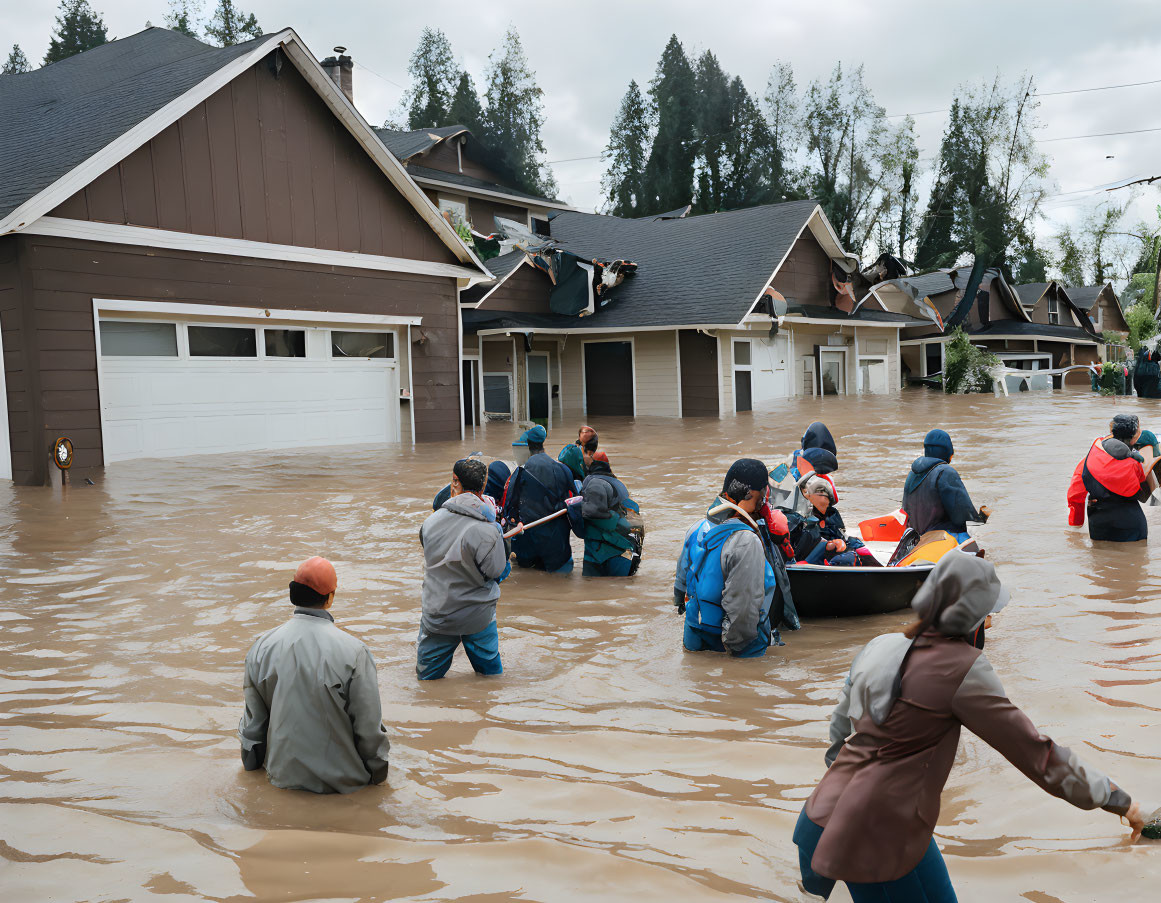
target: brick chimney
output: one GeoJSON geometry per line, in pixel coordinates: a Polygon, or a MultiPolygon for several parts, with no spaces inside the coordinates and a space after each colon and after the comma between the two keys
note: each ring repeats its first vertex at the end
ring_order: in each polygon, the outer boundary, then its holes
{"type": "Polygon", "coordinates": [[[351,57],[345,54],[346,48],[342,46],[335,46],[334,51],[335,55],[321,61],[321,65],[336,85],[340,88],[347,98],[353,105],[353,62],[351,57]]]}

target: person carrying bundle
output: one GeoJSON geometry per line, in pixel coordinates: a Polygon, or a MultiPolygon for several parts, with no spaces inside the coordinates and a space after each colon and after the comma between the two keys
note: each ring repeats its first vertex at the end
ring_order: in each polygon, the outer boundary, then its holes
{"type": "MultiPolygon", "coordinates": [[[[563,509],[567,499],[576,495],[573,474],[567,466],[553,459],[543,451],[547,433],[543,426],[537,425],[525,431],[513,445],[517,452],[519,465],[508,480],[501,505],[503,523],[510,528],[520,523],[529,524],[563,509]]],[[[564,574],[572,572],[573,564],[569,524],[566,517],[560,517],[513,538],[512,545],[519,566],[564,574]]]]}
{"type": "Polygon", "coordinates": [[[1157,460],[1149,446],[1143,447],[1142,451],[1134,451],[1133,446],[1140,443],[1142,433],[1137,415],[1117,413],[1109,424],[1110,435],[1093,441],[1085,457],[1076,467],[1068,490],[1069,522],[1070,526],[1081,526],[1085,523],[1086,499],[1090,538],[1097,541],[1130,542],[1146,540],[1148,536],[1148,524],[1139,503],[1147,500],[1151,493],[1149,478],[1152,465],[1157,460]]]}
{"type": "MultiPolygon", "coordinates": [[[[625,484],[614,476],[607,454],[597,450],[592,456],[587,475],[581,487],[580,530],[574,529],[584,540],[583,576],[633,576],[639,566],[642,548],[640,510],[636,502],[631,499],[625,484]]],[[[576,520],[573,511],[576,505],[569,505],[570,517],[576,520]]]]}

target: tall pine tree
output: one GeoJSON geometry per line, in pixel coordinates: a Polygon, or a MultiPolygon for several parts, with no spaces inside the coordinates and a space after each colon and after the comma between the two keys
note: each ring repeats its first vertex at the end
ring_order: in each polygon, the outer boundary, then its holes
{"type": "Polygon", "coordinates": [[[459,74],[450,43],[441,29],[424,27],[417,46],[410,59],[409,67],[412,83],[406,103],[409,129],[434,128],[450,124],[449,113],[459,74]]]}
{"type": "Polygon", "coordinates": [[[771,194],[775,200],[791,199],[800,195],[795,186],[796,180],[791,168],[799,149],[801,130],[799,119],[799,99],[792,67],[789,63],[777,63],[771,70],[764,99],[771,144],[771,194]]]}
{"type": "Polygon", "coordinates": [[[55,30],[50,40],[49,48],[44,61],[45,66],[101,45],[108,41],[106,27],[100,15],[94,11],[87,0],[61,0],[55,30]]]}
{"type": "Polygon", "coordinates": [[[605,195],[607,211],[615,216],[632,217],[640,215],[643,202],[643,177],[649,148],[650,120],[648,106],[634,79],[630,83],[610,130],[609,142],[604,152],[608,165],[602,180],[602,187],[605,195]]]}
{"type": "Polygon", "coordinates": [[[196,0],[170,0],[169,11],[165,18],[166,26],[172,30],[186,35],[193,38],[199,38],[196,26],[201,4],[196,0]]]}
{"type": "Polygon", "coordinates": [[[721,195],[718,209],[729,210],[781,200],[772,178],[776,171],[774,147],[767,123],[758,104],[750,94],[740,77],[734,77],[730,83],[728,101],[730,113],[730,125],[721,149],[722,161],[721,195]]]}
{"type": "Polygon", "coordinates": [[[490,55],[487,72],[486,107],[484,114],[485,140],[522,187],[531,192],[552,196],[557,190],[551,171],[543,159],[545,149],[541,135],[544,119],[542,92],[529,65],[516,29],[510,26],[501,46],[490,55]]]}
{"type": "Polygon", "coordinates": [[[640,205],[642,214],[660,213],[686,205],[692,201],[694,179],[696,95],[695,90],[695,73],[677,36],[672,34],[663,52],[649,90],[657,128],[644,173],[644,203],[640,205]]]}
{"type": "Polygon", "coordinates": [[[14,44],[10,53],[0,72],[0,74],[17,74],[31,71],[31,66],[28,59],[18,44],[14,44]]]}
{"type": "Polygon", "coordinates": [[[708,50],[698,59],[694,82],[695,98],[694,110],[695,160],[697,190],[694,197],[694,206],[697,213],[715,212],[722,209],[724,148],[731,127],[730,90],[729,76],[724,72],[714,54],[708,50]]]}
{"type": "Polygon", "coordinates": [[[447,116],[447,125],[462,125],[471,131],[478,139],[482,140],[484,132],[482,110],[478,94],[470,75],[466,72],[461,72],[456,87],[447,116]]]}
{"type": "Polygon", "coordinates": [[[248,14],[239,9],[231,0],[219,0],[218,5],[205,28],[206,38],[222,47],[232,46],[262,36],[262,31],[254,14],[248,14]]]}

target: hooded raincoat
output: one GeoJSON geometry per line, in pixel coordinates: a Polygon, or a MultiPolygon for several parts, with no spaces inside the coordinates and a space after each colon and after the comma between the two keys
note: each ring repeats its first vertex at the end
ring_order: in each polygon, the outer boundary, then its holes
{"type": "Polygon", "coordinates": [[[957,471],[945,459],[924,455],[914,461],[905,483],[902,508],[908,516],[908,525],[921,535],[932,530],[943,530],[953,534],[962,534],[967,532],[967,522],[982,522],[984,518],[974,505],[957,471]]]}
{"type": "Polygon", "coordinates": [[[1139,502],[1147,500],[1150,493],[1141,455],[1120,440],[1109,437],[1094,441],[1085,457],[1076,467],[1068,490],[1069,524],[1076,527],[1084,524],[1087,504],[1090,537],[1094,540],[1129,542],[1148,539],[1148,524],[1139,502]]]}

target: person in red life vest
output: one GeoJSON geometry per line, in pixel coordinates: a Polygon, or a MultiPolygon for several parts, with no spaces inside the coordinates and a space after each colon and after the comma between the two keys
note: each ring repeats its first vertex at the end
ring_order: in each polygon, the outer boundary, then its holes
{"type": "Polygon", "coordinates": [[[1087,504],[1090,538],[1098,541],[1131,542],[1145,540],[1148,536],[1148,524],[1139,503],[1149,498],[1148,472],[1154,460],[1150,449],[1145,449],[1148,459],[1132,449],[1142,433],[1137,415],[1117,413],[1110,423],[1110,435],[1094,441],[1086,455],[1076,467],[1068,491],[1069,525],[1082,526],[1085,522],[1086,499],[1087,504]]]}

